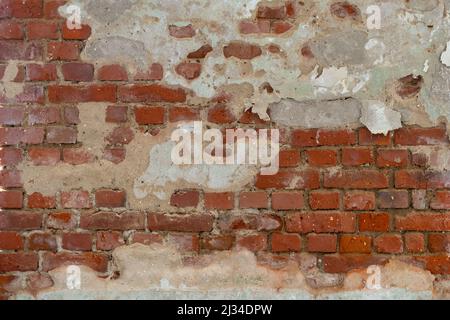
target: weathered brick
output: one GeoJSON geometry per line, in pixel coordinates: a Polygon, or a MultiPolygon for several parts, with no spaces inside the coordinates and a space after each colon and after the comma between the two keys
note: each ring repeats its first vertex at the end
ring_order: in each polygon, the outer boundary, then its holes
{"type": "Polygon", "coordinates": [[[172,37],[179,38],[190,38],[194,37],[196,33],[194,28],[189,24],[190,25],[182,26],[170,25],[169,28],[169,33],[172,37]]]}
{"type": "Polygon", "coordinates": [[[123,241],[122,233],[115,231],[101,231],[96,233],[96,246],[97,250],[100,250],[109,251],[114,249],[125,244],[124,239],[123,241]]]}
{"type": "Polygon", "coordinates": [[[152,84],[154,85],[135,85],[123,86],[119,87],[118,92],[118,97],[119,101],[128,102],[174,102],[185,102],[187,97],[186,93],[183,89],[177,88],[173,88],[160,85],[152,84]]]}
{"type": "Polygon", "coordinates": [[[60,109],[56,107],[36,107],[29,110],[28,121],[29,125],[48,124],[53,124],[59,122],[61,119],[60,113],[60,109]]]}
{"type": "Polygon", "coordinates": [[[4,39],[9,40],[14,39],[18,40],[23,39],[24,35],[23,29],[22,25],[15,21],[9,20],[3,20],[1,21],[0,22],[0,39],[4,39]]]}
{"type": "Polygon", "coordinates": [[[395,131],[394,136],[394,140],[395,144],[402,145],[433,145],[448,144],[448,138],[444,127],[427,128],[413,127],[409,127],[407,128],[402,128],[395,131]]]}
{"type": "Polygon", "coordinates": [[[171,122],[186,121],[190,121],[199,120],[200,118],[200,114],[198,109],[191,108],[185,107],[171,107],[169,110],[169,121],[171,122]]]}
{"type": "Polygon", "coordinates": [[[29,230],[40,229],[42,225],[43,219],[42,213],[37,212],[15,211],[3,211],[0,215],[0,230],[29,230]]]}
{"type": "Polygon", "coordinates": [[[333,253],[337,251],[337,235],[331,234],[309,234],[307,237],[307,248],[308,252],[333,253]]]}
{"type": "Polygon", "coordinates": [[[108,267],[108,262],[109,260],[107,255],[102,253],[85,252],[83,253],[62,252],[58,253],[45,253],[43,256],[42,270],[46,272],[57,268],[62,266],[73,265],[83,265],[87,266],[96,271],[101,272],[106,272],[108,267]]]}
{"type": "Polygon", "coordinates": [[[80,55],[81,49],[81,45],[77,42],[59,42],[55,41],[53,42],[49,42],[47,46],[47,59],[50,61],[60,60],[65,61],[69,61],[78,60],[80,55]]]}
{"type": "Polygon", "coordinates": [[[412,212],[404,216],[396,216],[395,224],[396,230],[401,231],[450,231],[450,215],[445,213],[420,213],[412,212]]]}
{"type": "Polygon", "coordinates": [[[350,191],[345,193],[344,198],[344,206],[346,210],[375,210],[375,193],[370,191],[350,191]]]}
{"type": "Polygon", "coordinates": [[[406,250],[407,252],[412,253],[421,253],[425,251],[425,239],[424,234],[420,233],[408,233],[404,235],[404,239],[406,250]]]}
{"type": "Polygon", "coordinates": [[[301,248],[302,244],[300,236],[295,234],[294,234],[273,233],[271,237],[271,248],[273,252],[297,252],[301,251],[301,248]]]}
{"type": "Polygon", "coordinates": [[[38,266],[39,257],[38,257],[37,253],[25,252],[18,252],[16,253],[0,253],[0,272],[23,271],[21,272],[29,271],[33,271],[37,270],[38,266]]]}
{"type": "Polygon", "coordinates": [[[61,69],[64,77],[64,80],[68,81],[83,82],[89,82],[93,80],[94,76],[94,67],[92,64],[82,63],[67,63],[62,65],[61,69]]]}
{"type": "Polygon", "coordinates": [[[148,228],[153,231],[169,231],[192,232],[207,232],[212,230],[214,217],[208,214],[182,215],[176,215],[154,214],[150,213],[152,214],[148,214],[148,228]]]}
{"type": "Polygon", "coordinates": [[[241,209],[246,209],[253,208],[255,209],[268,208],[268,195],[264,192],[243,192],[240,194],[240,198],[239,205],[241,209]]]}
{"type": "Polygon", "coordinates": [[[28,155],[33,164],[33,165],[40,166],[51,166],[55,165],[60,161],[61,155],[60,150],[56,148],[37,147],[33,147],[28,150],[28,155]]]}
{"type": "Polygon", "coordinates": [[[208,209],[229,210],[233,209],[234,207],[234,194],[230,192],[225,192],[221,193],[204,193],[205,208],[208,209]]]}
{"type": "Polygon", "coordinates": [[[251,44],[242,42],[231,42],[223,48],[223,53],[226,58],[233,57],[240,59],[246,60],[250,60],[261,55],[262,51],[260,47],[256,45],[251,44]]]}
{"type": "Polygon", "coordinates": [[[403,241],[401,235],[395,234],[385,234],[379,236],[375,238],[374,242],[374,246],[376,250],[378,253],[395,254],[399,254],[403,252],[403,241]]]}
{"type": "Polygon", "coordinates": [[[62,26],[62,38],[66,40],[85,40],[89,38],[91,34],[91,27],[88,25],[83,25],[79,26],[82,28],[69,29],[66,23],[65,22],[62,26]]]}
{"type": "Polygon", "coordinates": [[[432,209],[441,210],[449,210],[450,208],[450,191],[436,191],[435,195],[431,201],[430,206],[432,209]]]}
{"type": "Polygon", "coordinates": [[[342,253],[370,253],[372,249],[372,237],[357,235],[359,236],[349,235],[342,235],[339,242],[339,251],[342,253]]]}
{"type": "Polygon", "coordinates": [[[368,165],[372,163],[373,163],[373,157],[371,149],[367,148],[343,148],[342,151],[342,164],[346,166],[355,166],[368,165]]]}
{"type": "Polygon", "coordinates": [[[35,209],[51,209],[56,208],[56,197],[54,196],[47,196],[40,194],[42,193],[35,192],[28,196],[28,208],[35,209]]]}
{"type": "Polygon", "coordinates": [[[295,210],[304,208],[304,197],[302,192],[273,192],[272,195],[272,208],[275,210],[295,210]]]}
{"type": "Polygon", "coordinates": [[[266,250],[267,246],[267,236],[260,234],[256,234],[258,235],[253,235],[239,236],[237,240],[237,247],[240,249],[246,249],[253,252],[257,252],[261,251],[266,250]]]}
{"type": "Polygon", "coordinates": [[[350,233],[356,231],[356,216],[352,213],[326,212],[316,212],[314,213],[295,213],[287,214],[285,218],[286,230],[289,232],[307,233],[314,232],[319,233],[346,232],[350,233]]]}
{"type": "Polygon", "coordinates": [[[319,171],[312,169],[308,169],[301,171],[280,171],[274,175],[257,175],[255,186],[260,189],[268,189],[272,188],[277,189],[316,189],[320,187],[320,178],[319,171]]]}
{"type": "Polygon", "coordinates": [[[192,80],[197,78],[201,75],[202,66],[200,63],[184,62],[176,66],[175,71],[186,79],[188,80],[192,80]]]}
{"type": "Polygon", "coordinates": [[[110,85],[104,84],[106,85],[100,85],[80,86],[54,85],[48,86],[48,95],[50,103],[70,103],[93,102],[116,102],[116,86],[110,85]]]}
{"type": "Polygon", "coordinates": [[[92,235],[87,233],[76,233],[72,232],[70,233],[64,233],[62,236],[62,248],[69,250],[76,251],[90,251],[92,248],[92,235]]]}
{"type": "Polygon", "coordinates": [[[80,219],[80,226],[82,229],[93,230],[143,230],[145,227],[145,218],[143,213],[135,212],[127,212],[119,214],[112,212],[98,212],[96,213],[87,213],[81,214],[80,219]]]}
{"type": "Polygon", "coordinates": [[[37,231],[39,232],[34,232],[29,235],[28,238],[28,247],[30,250],[39,251],[49,251],[56,252],[58,247],[57,242],[56,236],[53,235],[49,233],[43,232],[37,231]]]}
{"type": "Polygon", "coordinates": [[[337,163],[337,152],[334,150],[317,149],[312,149],[306,151],[308,162],[311,166],[335,166],[337,163]]]}
{"type": "Polygon", "coordinates": [[[339,192],[331,191],[314,191],[310,193],[309,197],[309,201],[311,209],[316,210],[339,209],[340,203],[340,194],[339,192]]]}
{"type": "Polygon", "coordinates": [[[389,167],[406,167],[408,163],[408,156],[409,154],[407,150],[378,150],[377,161],[377,166],[382,168],[389,167]]]}
{"type": "Polygon", "coordinates": [[[26,31],[28,39],[29,40],[51,39],[54,40],[58,39],[59,35],[59,29],[58,24],[54,22],[44,21],[29,21],[26,27],[26,31]]]}
{"type": "Polygon", "coordinates": [[[387,188],[389,185],[389,181],[388,176],[386,172],[368,169],[362,169],[357,171],[347,170],[342,170],[338,172],[324,172],[324,187],[329,188],[344,188],[367,189],[376,189],[387,188]]]}
{"type": "Polygon", "coordinates": [[[61,193],[61,205],[65,208],[81,209],[90,208],[92,207],[92,204],[90,198],[89,192],[81,190],[78,191],[62,192],[61,193]]]}
{"type": "Polygon", "coordinates": [[[97,72],[97,79],[101,81],[126,81],[128,80],[128,76],[127,72],[125,68],[119,65],[105,65],[100,68],[97,72]]]}
{"type": "Polygon", "coordinates": [[[409,196],[408,191],[404,190],[385,190],[378,192],[378,204],[379,208],[386,209],[400,209],[409,207],[409,196]]]}
{"type": "Polygon", "coordinates": [[[450,234],[446,233],[448,234],[443,233],[437,234],[432,233],[428,235],[428,248],[430,252],[435,253],[446,253],[450,252],[450,234]]]}
{"type": "Polygon", "coordinates": [[[160,107],[139,107],[134,110],[136,122],[140,125],[153,125],[164,124],[165,110],[164,108],[160,107]]]}
{"type": "Polygon", "coordinates": [[[23,159],[22,154],[22,150],[17,148],[9,147],[0,147],[0,165],[3,166],[13,166],[19,164],[22,160],[23,159]]]}
{"type": "Polygon", "coordinates": [[[16,232],[0,232],[0,250],[18,250],[23,249],[24,244],[23,243],[22,237],[16,232]]]}
{"type": "Polygon", "coordinates": [[[390,217],[388,213],[364,213],[359,216],[359,231],[364,232],[368,231],[369,232],[385,232],[389,230],[390,226],[390,217]]]}
{"type": "Polygon", "coordinates": [[[352,270],[357,269],[365,269],[372,265],[380,265],[386,263],[386,258],[370,255],[365,254],[363,255],[355,255],[325,255],[323,258],[323,267],[325,272],[330,273],[346,273],[352,270]]]}
{"type": "Polygon", "coordinates": [[[116,208],[121,207],[125,207],[126,203],[126,194],[124,191],[108,190],[97,190],[95,193],[95,199],[96,205],[97,207],[116,208]]]}
{"type": "Polygon", "coordinates": [[[21,177],[21,171],[15,170],[7,170],[3,169],[5,170],[0,170],[0,187],[5,188],[19,188],[23,186],[22,180],[21,177]]]}
{"type": "Polygon", "coordinates": [[[19,209],[23,207],[23,193],[22,191],[12,190],[2,190],[4,191],[0,191],[0,208],[3,209],[19,209]]]}
{"type": "Polygon", "coordinates": [[[0,109],[0,125],[21,125],[25,116],[25,112],[24,108],[19,107],[7,108],[3,107],[1,108],[0,109]]]}

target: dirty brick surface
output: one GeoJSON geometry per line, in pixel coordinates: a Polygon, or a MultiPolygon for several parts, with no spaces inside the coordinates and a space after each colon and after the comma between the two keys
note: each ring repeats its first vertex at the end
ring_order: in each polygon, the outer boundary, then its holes
{"type": "Polygon", "coordinates": [[[450,297],[450,56],[450,0],[257,1],[253,0],[213,1],[175,0],[0,0],[0,299],[229,298],[388,298],[437,299],[450,297]],[[275,128],[281,132],[280,171],[272,176],[262,175],[258,166],[174,165],[170,159],[173,129],[198,119],[211,128],[275,128]],[[75,264],[81,268],[81,290],[67,290],[66,266],[75,264]],[[368,288],[370,266],[380,266],[381,290],[368,288]],[[66,21],[79,11],[81,27],[70,29],[66,21]]]}

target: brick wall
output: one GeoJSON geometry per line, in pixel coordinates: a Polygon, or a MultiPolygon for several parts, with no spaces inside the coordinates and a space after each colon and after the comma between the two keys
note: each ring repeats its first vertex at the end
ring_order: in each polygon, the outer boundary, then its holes
{"type": "MultiPolygon", "coordinates": [[[[308,252],[320,258],[320,269],[327,273],[341,273],[375,264],[382,264],[395,256],[415,261],[436,275],[448,275],[450,271],[448,252],[450,244],[450,173],[430,165],[430,157],[420,152],[422,146],[446,149],[450,145],[445,126],[427,127],[407,126],[384,135],[373,135],[365,127],[336,129],[302,129],[278,126],[247,111],[236,116],[229,107],[227,97],[216,97],[203,106],[189,105],[187,98],[192,93],[183,87],[167,85],[163,79],[165,66],[154,62],[146,73],[132,73],[125,64],[96,64],[83,61],[79,56],[92,32],[87,24],[80,30],[68,30],[56,9],[65,2],[60,0],[2,0],[0,6],[0,77],[9,76],[8,85],[19,86],[17,94],[0,94],[0,164],[3,168],[0,175],[0,298],[10,297],[6,285],[19,277],[27,289],[47,286],[49,271],[66,264],[84,264],[101,273],[109,274],[112,250],[119,246],[137,243],[147,244],[162,243],[175,245],[186,255],[202,255],[217,251],[245,248],[274,263],[289,259],[299,253],[308,252]],[[52,184],[54,167],[64,164],[75,167],[101,161],[77,139],[81,132],[78,103],[99,102],[108,104],[104,116],[106,122],[116,127],[105,139],[103,159],[117,166],[127,158],[126,147],[138,131],[156,134],[170,123],[189,120],[202,120],[220,128],[280,128],[282,133],[281,170],[274,176],[255,175],[253,182],[240,190],[213,192],[202,187],[176,190],[169,198],[170,210],[136,210],[129,207],[130,190],[108,186],[92,189],[66,189],[49,195],[25,190],[21,167],[45,167],[47,184],[52,184]],[[16,61],[15,75],[5,74],[12,61],[16,61]]],[[[290,2],[278,8],[259,7],[255,19],[242,21],[238,27],[242,34],[264,34],[275,36],[289,31],[295,20],[295,7],[290,2]]],[[[201,75],[203,59],[212,48],[205,45],[176,67],[176,73],[191,81],[201,75]]],[[[233,42],[223,48],[223,56],[249,60],[278,47],[265,48],[247,43],[233,42]]],[[[183,39],[192,37],[196,30],[171,26],[169,35],[183,39]]],[[[346,17],[355,14],[354,8],[334,6],[335,15],[346,17]]]]}

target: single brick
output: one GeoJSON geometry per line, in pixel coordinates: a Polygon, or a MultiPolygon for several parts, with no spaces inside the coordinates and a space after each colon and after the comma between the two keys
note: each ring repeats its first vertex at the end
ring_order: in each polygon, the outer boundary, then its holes
{"type": "Polygon", "coordinates": [[[324,188],[344,188],[367,189],[378,189],[387,188],[389,185],[389,181],[388,176],[386,172],[368,169],[363,169],[355,171],[349,170],[341,170],[337,172],[324,172],[324,188]]]}
{"type": "Polygon", "coordinates": [[[331,234],[309,234],[307,237],[307,248],[308,252],[333,253],[337,251],[337,235],[331,234]]]}
{"type": "Polygon", "coordinates": [[[164,124],[165,109],[162,107],[139,107],[135,109],[135,118],[136,122],[140,125],[153,125],[164,124]]]}
{"type": "Polygon", "coordinates": [[[425,128],[415,127],[409,127],[407,128],[402,128],[395,131],[394,136],[394,140],[395,144],[402,145],[433,145],[448,144],[448,138],[444,127],[425,128]]]}
{"type": "Polygon", "coordinates": [[[64,80],[68,81],[83,82],[89,82],[93,80],[94,76],[94,67],[92,64],[82,63],[66,63],[61,66],[62,73],[64,77],[64,80]]]}
{"type": "Polygon", "coordinates": [[[410,253],[423,253],[425,250],[425,239],[424,234],[420,233],[408,233],[404,235],[404,239],[405,243],[406,251],[410,253]]]}
{"type": "Polygon", "coordinates": [[[332,192],[324,191],[314,191],[310,193],[309,197],[309,201],[311,209],[316,210],[338,209],[340,205],[340,194],[339,192],[331,191],[332,192]]]}
{"type": "Polygon", "coordinates": [[[293,167],[297,167],[300,164],[301,158],[300,152],[297,150],[281,150],[279,153],[279,164],[281,168],[293,167]]]}
{"type": "Polygon", "coordinates": [[[353,166],[368,165],[372,163],[373,163],[373,157],[371,149],[367,148],[343,148],[342,151],[342,164],[348,166],[353,166]]]}
{"type": "Polygon", "coordinates": [[[273,252],[300,252],[301,250],[301,239],[299,235],[293,234],[273,233],[271,237],[271,247],[273,252]]]}
{"type": "Polygon", "coordinates": [[[64,233],[62,236],[62,248],[67,249],[65,250],[80,251],[91,251],[92,249],[92,235],[87,233],[64,233]]]}
{"type": "Polygon", "coordinates": [[[275,210],[295,210],[304,208],[304,198],[302,192],[284,192],[276,192],[272,193],[272,208],[275,210]]]}
{"type": "Polygon", "coordinates": [[[128,79],[128,75],[126,70],[123,66],[117,65],[105,65],[107,66],[103,66],[98,70],[97,75],[97,79],[101,81],[127,81],[128,79]]]}
{"type": "Polygon", "coordinates": [[[48,127],[47,130],[46,139],[48,143],[53,144],[73,144],[77,142],[77,130],[71,127],[48,127]]]}
{"type": "Polygon", "coordinates": [[[208,209],[229,210],[233,209],[234,207],[234,194],[230,192],[226,192],[222,193],[204,193],[205,208],[208,209]]]}
{"type": "Polygon", "coordinates": [[[311,150],[307,150],[306,153],[308,161],[308,163],[312,166],[335,166],[337,163],[337,153],[335,150],[313,149],[311,150]]]}
{"type": "Polygon", "coordinates": [[[328,212],[316,212],[312,213],[290,213],[285,216],[285,223],[286,231],[298,233],[309,233],[313,232],[318,233],[329,233],[346,232],[350,233],[356,231],[356,216],[352,213],[328,212]]]}
{"type": "Polygon", "coordinates": [[[80,190],[82,191],[79,191],[61,192],[61,203],[63,207],[63,208],[76,209],[84,209],[91,208],[92,206],[89,194],[89,192],[80,190]]]}
{"type": "Polygon", "coordinates": [[[375,210],[375,193],[370,191],[350,191],[345,193],[344,198],[344,206],[346,210],[375,210]]]}
{"type": "Polygon", "coordinates": [[[389,167],[406,167],[408,163],[408,150],[378,150],[377,161],[377,166],[382,168],[389,167]]]}
{"type": "Polygon", "coordinates": [[[251,208],[258,209],[268,208],[268,195],[264,192],[242,192],[240,195],[240,200],[239,204],[241,209],[247,209],[251,208]]]}
{"type": "Polygon", "coordinates": [[[184,208],[187,207],[197,207],[197,206],[199,202],[200,193],[197,191],[186,191],[180,190],[171,195],[170,204],[172,206],[184,208]]]}
{"type": "Polygon", "coordinates": [[[359,231],[364,232],[385,232],[389,230],[390,226],[390,218],[389,214],[385,213],[364,213],[359,216],[359,231]]]}
{"type": "Polygon", "coordinates": [[[432,209],[441,210],[449,210],[450,208],[450,191],[436,191],[435,195],[431,201],[430,206],[432,209]]]}
{"type": "Polygon", "coordinates": [[[379,208],[386,209],[400,209],[409,207],[409,195],[407,190],[388,190],[384,191],[378,191],[378,202],[379,208]]]}
{"type": "Polygon", "coordinates": [[[29,235],[28,240],[28,247],[30,250],[41,251],[51,251],[56,252],[58,247],[57,242],[57,240],[55,236],[51,234],[46,232],[42,232],[38,231],[39,232],[34,232],[29,235]]]}
{"type": "Polygon", "coordinates": [[[339,242],[339,251],[342,253],[370,253],[372,249],[372,238],[367,236],[342,235],[339,242]]]}
{"type": "Polygon", "coordinates": [[[261,251],[266,250],[267,246],[267,236],[260,234],[256,234],[258,235],[253,235],[239,236],[237,240],[237,248],[242,249],[246,249],[252,252],[257,252],[261,251]]]}
{"type": "Polygon", "coordinates": [[[97,250],[100,250],[109,251],[114,249],[125,244],[123,237],[121,232],[113,231],[98,231],[96,237],[96,246],[97,250]]]}
{"type": "Polygon", "coordinates": [[[0,209],[19,209],[23,207],[23,193],[22,191],[10,190],[2,190],[4,191],[0,191],[0,209]]]}
{"type": "Polygon", "coordinates": [[[115,123],[122,123],[127,122],[128,118],[128,107],[126,106],[108,106],[106,110],[106,115],[105,120],[106,122],[115,123]]]}
{"type": "Polygon", "coordinates": [[[125,207],[126,203],[126,194],[124,191],[106,190],[98,190],[95,194],[95,199],[97,208],[98,207],[103,207],[112,208],[125,207]]]}
{"type": "Polygon", "coordinates": [[[39,193],[36,192],[28,196],[28,208],[35,209],[52,209],[56,208],[56,197],[54,196],[46,196],[39,193]]]}
{"type": "Polygon", "coordinates": [[[395,234],[385,234],[379,236],[375,238],[374,244],[375,248],[378,253],[394,254],[398,254],[403,252],[403,243],[401,235],[395,234]]]}

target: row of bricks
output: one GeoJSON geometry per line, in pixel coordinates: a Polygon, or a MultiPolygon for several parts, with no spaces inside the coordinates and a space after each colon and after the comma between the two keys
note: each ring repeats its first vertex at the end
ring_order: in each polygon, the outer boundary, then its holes
{"type": "MultiPolygon", "coordinates": [[[[412,205],[413,209],[422,210],[429,208],[436,210],[450,210],[450,191],[440,190],[429,194],[424,190],[411,190],[411,196],[409,190],[381,190],[377,192],[363,191],[316,190],[308,192],[288,191],[267,193],[258,191],[240,193],[238,208],[243,209],[266,209],[270,207],[275,210],[300,210],[304,209],[323,210],[343,209],[351,211],[363,211],[379,209],[407,209],[412,205]]],[[[57,207],[57,200],[56,196],[43,195],[39,193],[34,193],[27,196],[25,206],[23,192],[19,190],[2,190],[0,194],[0,208],[19,209],[25,207],[36,209],[53,209],[57,207]]],[[[126,208],[126,195],[124,191],[110,190],[99,190],[94,193],[96,208],[126,208]]],[[[72,191],[70,192],[61,192],[60,199],[61,207],[68,209],[85,209],[94,207],[88,191],[72,191]]],[[[221,210],[233,210],[236,206],[234,192],[222,193],[204,193],[204,209],[221,210]]],[[[201,192],[194,190],[181,190],[174,193],[170,199],[170,205],[179,208],[197,208],[201,202],[201,192]]],[[[0,187],[13,188],[19,188],[23,186],[19,170],[2,170],[0,174],[0,187]]]]}
{"type": "Polygon", "coordinates": [[[221,215],[217,218],[213,215],[204,213],[200,214],[172,214],[132,212],[117,213],[104,211],[94,212],[83,212],[78,215],[68,212],[51,212],[47,214],[33,211],[3,211],[0,217],[0,230],[14,231],[19,230],[38,230],[44,225],[51,229],[71,229],[80,228],[86,230],[140,230],[190,232],[210,232],[216,227],[223,231],[249,230],[260,231],[279,231],[284,230],[290,233],[344,233],[367,232],[379,233],[391,231],[406,232],[410,231],[429,232],[450,232],[450,218],[448,213],[410,212],[405,215],[391,215],[385,212],[372,212],[358,213],[331,211],[301,212],[294,212],[283,215],[277,215],[268,213],[239,215],[234,214],[226,215],[221,215]]]}
{"type": "Polygon", "coordinates": [[[268,235],[264,234],[236,235],[232,234],[210,235],[184,234],[170,233],[166,236],[159,233],[136,232],[129,234],[113,231],[102,231],[95,233],[77,232],[52,233],[39,231],[26,234],[22,234],[12,231],[2,231],[0,235],[0,250],[9,251],[46,251],[59,252],[63,250],[78,251],[109,251],[126,244],[140,243],[148,245],[155,243],[162,243],[165,239],[179,240],[178,243],[186,246],[178,248],[184,251],[215,250],[231,250],[235,244],[237,248],[245,248],[254,252],[266,250],[279,253],[286,252],[298,252],[305,251],[313,253],[369,253],[373,252],[389,254],[414,253],[424,253],[428,247],[429,253],[446,253],[450,244],[450,234],[432,233],[427,236],[421,233],[393,234],[384,234],[374,237],[367,235],[308,234],[304,238],[297,234],[290,234],[279,232],[275,232],[268,235]]]}

